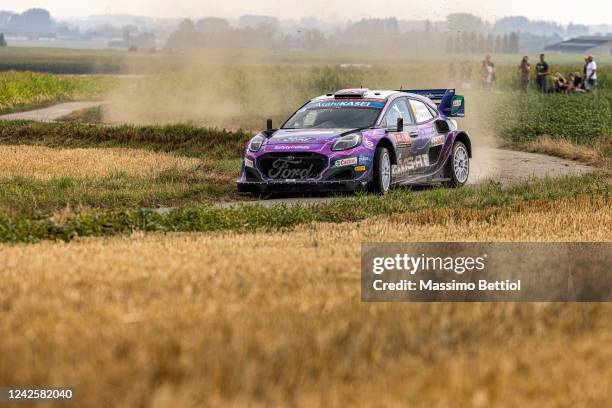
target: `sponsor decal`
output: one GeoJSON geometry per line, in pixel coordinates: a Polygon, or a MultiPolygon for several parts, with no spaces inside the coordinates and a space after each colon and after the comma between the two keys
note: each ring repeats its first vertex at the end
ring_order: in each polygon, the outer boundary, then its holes
{"type": "Polygon", "coordinates": [[[247,158],[245,158],[244,161],[245,166],[248,167],[254,167],[254,162],[251,160],[247,158]]]}
{"type": "Polygon", "coordinates": [[[306,137],[294,136],[290,136],[288,137],[284,137],[277,139],[280,141],[284,143],[295,142],[302,143],[312,141],[317,139],[314,137],[306,137]]]}
{"type": "Polygon", "coordinates": [[[358,166],[356,166],[355,169],[357,171],[364,171],[366,170],[366,166],[362,165],[358,166]]]}
{"type": "Polygon", "coordinates": [[[429,158],[428,154],[425,154],[417,156],[412,156],[398,160],[398,165],[395,165],[393,171],[396,174],[404,174],[416,170],[430,166],[429,158]]]}
{"type": "Polygon", "coordinates": [[[436,146],[444,144],[445,140],[445,136],[443,135],[439,135],[432,138],[431,138],[430,142],[430,146],[436,146]]]}
{"type": "Polygon", "coordinates": [[[373,149],[374,147],[374,143],[372,141],[368,140],[364,140],[363,143],[364,146],[369,149],[373,149]]]}
{"type": "Polygon", "coordinates": [[[345,166],[354,165],[358,163],[358,158],[356,157],[351,157],[349,158],[339,159],[335,161],[334,167],[340,167],[345,166]]]}
{"type": "Polygon", "coordinates": [[[409,133],[403,132],[399,133],[395,133],[396,143],[399,146],[410,146],[412,143],[412,139],[409,133]]]}
{"type": "Polygon", "coordinates": [[[385,102],[381,102],[365,101],[359,100],[357,101],[338,101],[316,102],[309,105],[308,106],[309,109],[324,108],[382,108],[385,106],[385,102]]]}
{"type": "Polygon", "coordinates": [[[454,101],[453,99],[452,105],[455,107],[461,107],[462,103],[462,100],[460,99],[455,99],[454,101]]]}
{"type": "Polygon", "coordinates": [[[275,145],[273,148],[273,150],[289,150],[293,149],[298,150],[308,150],[310,146],[306,145],[275,145]]]}
{"type": "Polygon", "coordinates": [[[268,172],[268,177],[271,179],[307,179],[313,177],[313,172],[314,166],[312,163],[309,167],[295,168],[292,166],[298,166],[303,164],[303,160],[289,157],[287,158],[281,158],[277,159],[272,163],[272,167],[268,172]]]}
{"type": "Polygon", "coordinates": [[[364,164],[370,163],[372,160],[373,159],[369,156],[365,155],[361,155],[360,157],[359,155],[359,163],[364,164]]]}

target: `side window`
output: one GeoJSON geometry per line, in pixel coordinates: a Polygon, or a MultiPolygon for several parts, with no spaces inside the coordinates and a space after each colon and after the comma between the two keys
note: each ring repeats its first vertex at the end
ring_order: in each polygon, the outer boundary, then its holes
{"type": "Polygon", "coordinates": [[[381,127],[386,128],[395,128],[398,118],[403,118],[405,125],[413,124],[412,116],[411,116],[407,101],[407,100],[403,98],[397,100],[390,106],[385,115],[381,123],[381,127]]]}
{"type": "Polygon", "coordinates": [[[417,121],[417,123],[421,123],[426,122],[433,119],[433,115],[425,104],[419,101],[414,100],[410,100],[410,104],[413,112],[417,121]]]}

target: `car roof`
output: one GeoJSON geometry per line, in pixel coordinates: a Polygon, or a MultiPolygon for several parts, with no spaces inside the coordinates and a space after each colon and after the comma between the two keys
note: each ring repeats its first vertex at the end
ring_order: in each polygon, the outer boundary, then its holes
{"type": "Polygon", "coordinates": [[[378,99],[386,101],[393,96],[400,95],[409,96],[415,99],[421,100],[430,104],[432,103],[429,99],[417,94],[412,94],[412,93],[394,90],[373,90],[357,88],[358,89],[350,89],[340,90],[334,93],[319,96],[311,100],[310,102],[316,102],[326,100],[337,100],[336,95],[345,93],[344,98],[349,99],[348,94],[355,94],[355,99],[378,99]]]}

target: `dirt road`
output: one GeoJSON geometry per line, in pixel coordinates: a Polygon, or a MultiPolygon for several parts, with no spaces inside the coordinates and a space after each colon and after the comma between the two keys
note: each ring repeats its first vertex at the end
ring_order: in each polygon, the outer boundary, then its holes
{"type": "Polygon", "coordinates": [[[3,115],[0,115],[0,120],[29,120],[45,122],[49,122],[54,121],[75,111],[95,107],[101,105],[101,102],[85,102],[70,102],[54,105],[47,108],[40,109],[29,111],[20,112],[3,115]]]}
{"type": "MultiPolygon", "coordinates": [[[[481,184],[491,181],[499,182],[505,185],[509,185],[532,178],[542,178],[548,176],[557,176],[581,174],[593,170],[591,167],[572,161],[546,155],[509,150],[494,147],[478,146],[477,140],[468,184],[481,184]]],[[[15,120],[53,121],[78,110],[101,105],[100,102],[68,102],[42,109],[4,115],[0,116],[0,119],[15,120]]],[[[308,197],[296,196],[298,197],[279,198],[260,200],[251,200],[242,202],[220,203],[222,207],[244,204],[252,204],[256,203],[268,206],[283,204],[291,205],[299,203],[306,204],[330,201],[334,198],[325,196],[308,197]]],[[[169,209],[162,209],[159,211],[166,211],[169,209]]]]}
{"type": "MultiPolygon", "coordinates": [[[[483,184],[491,181],[500,183],[506,186],[535,178],[543,178],[549,176],[579,175],[594,170],[594,168],[577,162],[541,154],[530,153],[492,147],[476,147],[473,156],[468,184],[474,185],[483,184]]],[[[279,198],[218,204],[223,207],[228,207],[245,204],[260,204],[266,206],[271,206],[281,204],[291,205],[302,204],[311,204],[331,201],[334,197],[324,196],[305,197],[299,196],[293,197],[279,198]]]]}

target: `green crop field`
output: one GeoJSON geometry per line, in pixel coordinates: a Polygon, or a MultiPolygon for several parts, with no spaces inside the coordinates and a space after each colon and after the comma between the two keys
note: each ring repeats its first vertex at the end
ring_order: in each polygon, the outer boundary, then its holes
{"type": "Polygon", "coordinates": [[[9,71],[0,73],[0,114],[39,106],[57,102],[73,100],[85,100],[99,99],[112,87],[115,82],[114,78],[101,76],[61,76],[49,74],[27,72],[9,71]]]}

